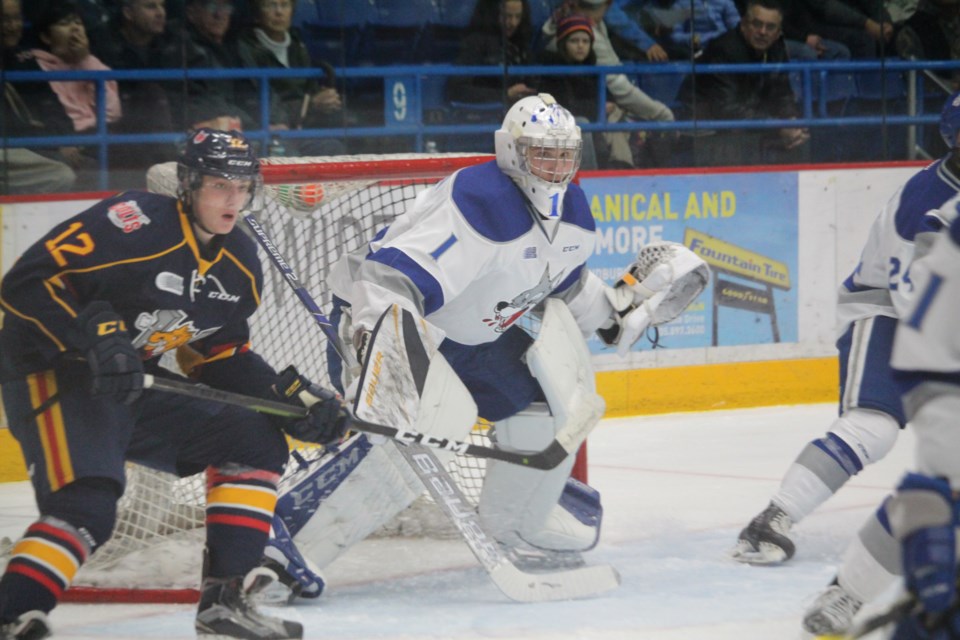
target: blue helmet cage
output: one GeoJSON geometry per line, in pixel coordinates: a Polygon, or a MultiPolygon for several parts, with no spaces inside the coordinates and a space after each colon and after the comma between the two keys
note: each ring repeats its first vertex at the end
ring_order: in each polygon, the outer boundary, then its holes
{"type": "Polygon", "coordinates": [[[944,141],[949,149],[953,150],[958,147],[958,135],[960,135],[960,91],[950,96],[943,108],[940,120],[940,133],[944,141]]]}
{"type": "Polygon", "coordinates": [[[250,180],[250,202],[256,197],[261,184],[260,163],[249,142],[239,131],[227,132],[209,128],[201,128],[194,131],[188,136],[185,147],[177,162],[178,195],[189,215],[193,217],[193,192],[202,185],[202,177],[207,174],[233,180],[242,179],[250,180]]]}

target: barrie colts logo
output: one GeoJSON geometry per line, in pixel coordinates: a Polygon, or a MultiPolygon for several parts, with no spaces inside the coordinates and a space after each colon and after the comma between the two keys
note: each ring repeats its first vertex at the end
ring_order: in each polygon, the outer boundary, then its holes
{"type": "Polygon", "coordinates": [[[137,230],[151,222],[134,200],[130,200],[113,205],[109,208],[107,213],[108,219],[125,233],[130,233],[137,230]]]}
{"type": "Polygon", "coordinates": [[[133,323],[139,332],[132,342],[137,349],[143,349],[148,358],[155,356],[216,332],[220,327],[199,330],[184,311],[177,309],[164,309],[151,312],[142,312],[133,323]]]}

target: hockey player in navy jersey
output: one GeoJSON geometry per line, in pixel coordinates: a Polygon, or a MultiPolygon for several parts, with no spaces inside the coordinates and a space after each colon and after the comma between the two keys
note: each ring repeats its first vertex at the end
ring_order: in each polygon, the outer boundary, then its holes
{"type": "Polygon", "coordinates": [[[0,337],[0,364],[3,404],[12,434],[21,443],[41,516],[16,544],[0,583],[0,639],[41,639],[50,633],[46,618],[85,560],[109,539],[125,481],[123,462],[127,459],[182,475],[208,470],[207,544],[201,598],[196,619],[197,634],[221,637],[279,639],[303,637],[300,624],[264,616],[247,604],[247,594],[275,576],[259,565],[276,500],[277,483],[289,454],[284,432],[302,440],[328,444],[342,437],[349,419],[337,394],[312,385],[290,368],[279,374],[249,348],[248,319],[260,303],[262,274],[254,243],[235,226],[242,211],[260,194],[259,160],[240,133],[202,129],[192,133],[178,162],[179,198],[130,191],[107,199],[55,227],[24,253],[2,280],[0,299],[5,315],[0,337]],[[307,417],[297,420],[277,419],[245,409],[143,389],[145,375],[174,376],[158,366],[161,354],[188,344],[199,358],[194,367],[197,381],[224,390],[300,402],[311,408],[307,417]]]}
{"type": "MultiPolygon", "coordinates": [[[[584,337],[599,330],[606,341],[626,353],[660,312],[678,314],[700,293],[707,279],[707,266],[685,247],[668,242],[648,250],[664,258],[649,275],[635,263],[615,288],[606,284],[585,266],[595,247],[595,225],[584,191],[571,182],[580,165],[581,133],[570,113],[546,93],[522,99],[512,106],[495,136],[496,160],[460,170],[419,195],[415,203],[364,250],[344,257],[332,270],[329,282],[335,295],[332,317],[345,341],[355,346],[358,359],[344,362],[330,350],[333,381],[345,373],[344,387],[363,361],[370,333],[383,312],[393,303],[414,313],[445,336],[438,349],[465,385],[483,418],[494,422],[497,447],[516,450],[540,450],[571,420],[586,420],[586,433],[602,416],[583,412],[578,399],[596,396],[584,337]],[[531,350],[534,340],[517,322],[548,299],[563,301],[552,305],[565,328],[562,338],[531,350]],[[586,371],[565,393],[558,392],[565,371],[586,371]]],[[[277,513],[289,527],[299,550],[320,569],[409,504],[423,489],[392,441],[373,446],[361,435],[314,477],[327,484],[311,487],[312,505],[281,499],[277,513]]],[[[595,546],[600,530],[600,499],[596,490],[568,478],[574,461],[572,456],[549,472],[488,460],[478,513],[486,531],[508,548],[543,555],[546,562],[579,562],[579,553],[595,546]]],[[[267,547],[280,564],[298,560],[295,554],[267,547]]],[[[296,586],[317,595],[320,577],[296,586]]],[[[466,433],[441,435],[463,440],[466,433]]]]}
{"type": "MultiPolygon", "coordinates": [[[[910,269],[915,255],[922,254],[945,223],[940,208],[960,192],[960,93],[947,100],[941,116],[941,132],[951,152],[916,174],[899,189],[873,223],[858,266],[839,288],[838,302],[841,397],[840,415],[824,437],[808,443],[788,470],[770,504],[744,528],[733,551],[734,559],[755,564],[769,564],[787,561],[796,551],[789,529],[825,501],[860,470],[884,457],[890,451],[906,421],[890,360],[897,322],[916,293],[910,269]]],[[[848,549],[836,579],[805,612],[803,626],[810,633],[827,635],[844,633],[863,602],[877,596],[899,571],[896,544],[883,508],[866,522],[848,549]]]]}

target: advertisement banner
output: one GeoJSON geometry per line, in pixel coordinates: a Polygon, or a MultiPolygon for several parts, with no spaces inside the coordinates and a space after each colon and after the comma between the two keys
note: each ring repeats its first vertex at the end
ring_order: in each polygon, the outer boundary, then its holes
{"type": "MultiPolygon", "coordinates": [[[[654,340],[661,347],[677,349],[793,342],[797,341],[798,221],[798,180],[796,172],[775,172],[661,176],[635,176],[585,179],[581,181],[597,226],[597,248],[588,266],[609,284],[613,284],[635,257],[642,245],[661,240],[682,243],[706,261],[713,274],[705,291],[682,315],[639,341],[634,349],[650,349],[654,340]]],[[[606,349],[598,339],[592,338],[589,345],[595,354],[606,349]]]]}

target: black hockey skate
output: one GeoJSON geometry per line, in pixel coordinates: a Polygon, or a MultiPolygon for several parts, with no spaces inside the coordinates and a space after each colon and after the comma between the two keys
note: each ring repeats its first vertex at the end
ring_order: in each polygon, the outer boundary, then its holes
{"type": "Polygon", "coordinates": [[[300,640],[303,635],[302,625],[296,622],[270,617],[259,613],[248,600],[248,595],[263,589],[265,585],[276,579],[276,575],[268,569],[259,566],[243,578],[237,577],[225,579],[204,578],[195,625],[198,636],[212,640],[216,638],[248,640],[300,640]]]}
{"type": "Polygon", "coordinates": [[[5,624],[0,624],[0,640],[40,640],[51,636],[51,630],[46,615],[41,611],[29,611],[19,616],[15,621],[5,624]]]}
{"type": "Polygon", "coordinates": [[[732,550],[731,555],[735,560],[750,564],[763,565],[780,563],[790,559],[795,553],[795,545],[787,535],[793,522],[783,509],[771,502],[766,509],[755,517],[740,533],[736,547],[732,550]]]}

